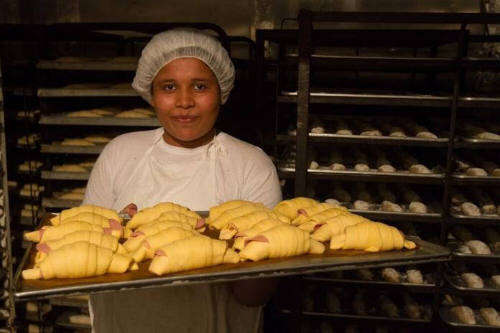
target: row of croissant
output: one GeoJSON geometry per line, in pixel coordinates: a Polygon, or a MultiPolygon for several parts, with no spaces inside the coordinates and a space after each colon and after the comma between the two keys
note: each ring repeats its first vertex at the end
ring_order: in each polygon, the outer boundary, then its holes
{"type": "Polygon", "coordinates": [[[97,206],[86,205],[65,210],[50,220],[50,225],[25,234],[26,239],[37,243],[34,267],[23,271],[23,279],[75,278],[95,276],[107,273],[121,273],[138,268],[138,263],[150,259],[149,271],[158,275],[222,264],[294,256],[311,253],[322,254],[325,250],[325,242],[329,241],[331,250],[352,249],[373,252],[415,248],[415,244],[405,239],[403,234],[396,228],[348,212],[345,208],[307,198],[300,197],[280,202],[272,210],[259,203],[239,200],[229,201],[211,208],[208,217],[204,218],[185,207],[171,202],[165,202],[133,212],[132,218],[123,227],[123,221],[116,211],[97,206]],[[219,240],[202,234],[208,228],[219,231],[219,240]]]}

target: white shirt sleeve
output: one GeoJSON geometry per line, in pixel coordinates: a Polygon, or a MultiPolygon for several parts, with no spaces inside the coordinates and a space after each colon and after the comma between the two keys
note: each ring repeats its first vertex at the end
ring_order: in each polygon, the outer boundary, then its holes
{"type": "Polygon", "coordinates": [[[276,169],[272,161],[264,152],[259,149],[259,154],[255,154],[252,159],[248,169],[245,173],[244,185],[242,195],[242,199],[262,203],[267,207],[271,209],[279,203],[282,199],[281,189],[276,169]]]}
{"type": "Polygon", "coordinates": [[[96,205],[111,209],[114,203],[113,188],[113,183],[114,177],[112,173],[111,162],[111,151],[107,145],[101,153],[93,167],[87,185],[82,205],[96,205]]]}

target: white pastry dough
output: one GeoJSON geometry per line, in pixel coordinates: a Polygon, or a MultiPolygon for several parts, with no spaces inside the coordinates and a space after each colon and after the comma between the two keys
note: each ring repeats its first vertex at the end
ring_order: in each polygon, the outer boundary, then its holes
{"type": "Polygon", "coordinates": [[[414,164],[410,166],[409,171],[410,173],[421,174],[430,174],[431,172],[425,165],[421,164],[414,164]]]}
{"type": "Polygon", "coordinates": [[[67,164],[63,165],[54,165],[53,167],[53,171],[60,172],[73,172],[82,173],[87,172],[89,171],[85,168],[79,165],[75,164],[67,164]]]}
{"type": "Polygon", "coordinates": [[[416,214],[425,214],[428,212],[427,207],[426,205],[421,202],[418,202],[414,201],[409,204],[409,211],[416,214]]]}
{"type": "Polygon", "coordinates": [[[488,176],[487,172],[483,169],[481,168],[477,168],[471,167],[473,168],[468,168],[466,171],[466,175],[471,176],[478,176],[476,177],[483,176],[488,176]]]}
{"type": "Polygon", "coordinates": [[[69,138],[65,138],[61,143],[61,145],[76,146],[92,146],[95,144],[91,142],[86,140],[87,139],[72,138],[74,139],[69,138]]]}
{"type": "Polygon", "coordinates": [[[474,204],[470,202],[465,202],[460,205],[460,207],[463,213],[468,216],[481,216],[481,212],[479,208],[474,204]]]}
{"type": "Polygon", "coordinates": [[[359,210],[369,210],[370,208],[370,204],[368,202],[361,200],[356,200],[353,205],[354,209],[359,210]]]}
{"type": "Polygon", "coordinates": [[[403,212],[403,210],[401,206],[395,203],[385,200],[384,200],[381,205],[381,209],[384,211],[392,212],[396,212],[398,213],[403,212]]]}
{"type": "Polygon", "coordinates": [[[407,281],[410,283],[419,284],[423,284],[424,282],[422,274],[420,270],[416,269],[409,269],[407,270],[406,271],[407,277],[407,281]]]}
{"type": "Polygon", "coordinates": [[[450,309],[451,314],[455,317],[455,321],[466,324],[472,325],[476,324],[476,322],[473,310],[470,307],[466,306],[455,306],[450,309]]]}
{"type": "Polygon", "coordinates": [[[401,279],[401,277],[400,273],[393,268],[385,268],[383,269],[382,270],[381,275],[384,280],[388,282],[395,283],[400,283],[401,279]]]}
{"type": "Polygon", "coordinates": [[[485,307],[487,308],[481,308],[479,312],[481,316],[485,321],[488,325],[495,326],[500,326],[500,317],[498,313],[494,308],[490,307],[485,307]]]}
{"type": "Polygon", "coordinates": [[[479,240],[470,240],[465,243],[466,246],[470,249],[473,254],[480,254],[487,255],[491,254],[491,251],[489,247],[483,242],[479,240]]]}
{"type": "Polygon", "coordinates": [[[461,276],[462,280],[466,283],[467,287],[472,288],[484,288],[484,284],[482,279],[477,274],[470,272],[466,272],[468,273],[462,273],[461,276]]]}

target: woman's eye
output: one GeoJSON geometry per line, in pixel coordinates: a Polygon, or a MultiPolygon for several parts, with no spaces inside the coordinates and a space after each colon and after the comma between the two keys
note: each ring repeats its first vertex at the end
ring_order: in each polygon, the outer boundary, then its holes
{"type": "Polygon", "coordinates": [[[173,84],[164,84],[162,88],[162,89],[167,91],[171,91],[175,89],[175,85],[173,84]]]}
{"type": "Polygon", "coordinates": [[[204,90],[208,87],[204,84],[195,84],[194,86],[195,90],[204,90]]]}

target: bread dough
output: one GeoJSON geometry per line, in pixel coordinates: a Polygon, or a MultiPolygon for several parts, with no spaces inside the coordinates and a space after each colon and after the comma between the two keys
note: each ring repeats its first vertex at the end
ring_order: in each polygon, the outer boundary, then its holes
{"type": "Polygon", "coordinates": [[[62,172],[85,172],[89,171],[85,168],[79,165],[75,164],[67,164],[63,165],[57,165],[53,166],[53,171],[62,172]]]}
{"type": "Polygon", "coordinates": [[[81,193],[77,193],[69,192],[71,193],[66,193],[59,196],[58,199],[69,200],[83,200],[84,196],[85,195],[81,193]]]}
{"type": "Polygon", "coordinates": [[[414,201],[409,204],[409,211],[416,214],[425,214],[428,212],[427,207],[426,205],[421,202],[414,201]]]}
{"type": "Polygon", "coordinates": [[[484,131],[486,132],[481,132],[475,135],[474,134],[474,138],[485,140],[500,140],[500,135],[494,133],[488,132],[484,131]]]}
{"type": "Polygon", "coordinates": [[[392,137],[407,137],[407,136],[402,128],[398,127],[391,127],[389,130],[389,136],[392,137]]]}
{"type": "Polygon", "coordinates": [[[384,173],[391,173],[396,172],[396,170],[392,165],[388,164],[384,164],[378,167],[378,171],[384,173]]]}
{"type": "Polygon", "coordinates": [[[470,202],[465,202],[460,205],[460,207],[463,213],[467,216],[481,216],[481,212],[479,208],[474,204],[470,202]]]}
{"type": "Polygon", "coordinates": [[[465,244],[470,250],[473,254],[482,254],[487,255],[491,254],[491,251],[489,247],[483,242],[479,240],[470,240],[465,243],[465,244]]]}
{"type": "Polygon", "coordinates": [[[462,279],[469,288],[484,288],[484,284],[482,279],[477,274],[470,272],[466,272],[468,273],[462,273],[461,276],[462,279]]]}
{"type": "Polygon", "coordinates": [[[95,135],[91,135],[84,138],[84,140],[85,140],[95,144],[102,144],[111,141],[111,138],[104,136],[95,135]]]}
{"type": "Polygon", "coordinates": [[[406,270],[407,277],[407,281],[410,283],[419,284],[423,284],[424,282],[422,274],[420,270],[416,269],[408,269],[410,270],[406,270]]]}
{"type": "Polygon", "coordinates": [[[397,271],[393,268],[384,268],[381,273],[382,278],[386,281],[388,282],[395,283],[399,283],[401,279],[401,277],[398,271],[397,271]]]}
{"type": "Polygon", "coordinates": [[[366,172],[370,171],[370,167],[366,164],[362,163],[357,163],[354,167],[355,171],[362,172],[366,172]]]}
{"type": "Polygon", "coordinates": [[[476,324],[476,320],[475,319],[473,310],[470,307],[466,306],[455,306],[450,309],[450,310],[456,321],[462,323],[472,325],[476,324]]]}
{"type": "Polygon", "coordinates": [[[474,168],[468,168],[466,171],[466,175],[471,176],[488,176],[487,172],[484,169],[480,168],[476,168],[472,167],[474,168]]]}
{"type": "Polygon", "coordinates": [[[333,163],[330,165],[330,169],[334,171],[345,171],[346,169],[345,165],[340,163],[333,163]]]}
{"type": "Polygon", "coordinates": [[[419,164],[415,164],[410,166],[409,171],[410,173],[421,174],[430,174],[431,172],[425,165],[419,164]]]}
{"type": "Polygon", "coordinates": [[[120,118],[149,118],[151,117],[142,112],[139,112],[131,110],[126,110],[128,111],[122,111],[115,115],[115,117],[120,118]]]}
{"type": "Polygon", "coordinates": [[[500,317],[497,311],[492,307],[485,307],[480,309],[480,314],[485,321],[488,325],[496,326],[500,326],[500,317]]]}
{"type": "Polygon", "coordinates": [[[74,111],[67,114],[68,117],[82,117],[89,118],[102,117],[104,116],[96,112],[93,111],[95,110],[82,110],[80,111],[74,111]]]}
{"type": "Polygon", "coordinates": [[[76,146],[92,146],[95,144],[91,142],[84,139],[77,139],[79,138],[71,139],[67,139],[69,138],[65,139],[61,142],[61,145],[76,146]]]}
{"type": "Polygon", "coordinates": [[[361,200],[356,200],[353,205],[354,209],[361,210],[369,210],[370,208],[370,204],[368,202],[361,200]]]}
{"type": "Polygon", "coordinates": [[[397,213],[403,212],[403,210],[400,205],[397,204],[386,200],[384,200],[381,205],[381,210],[391,212],[399,212],[397,213]]]}

